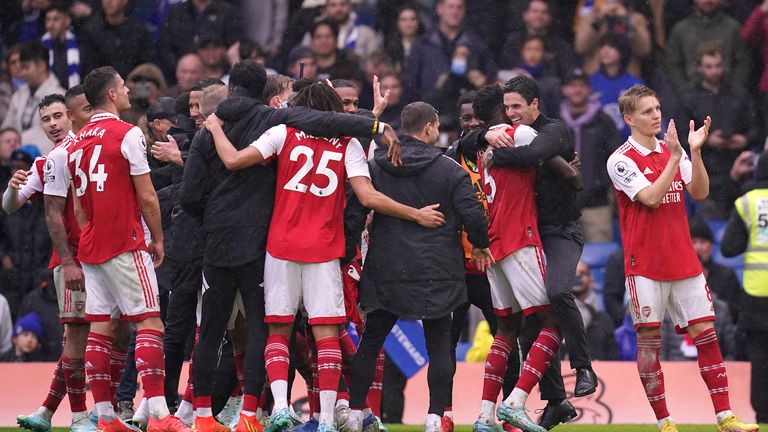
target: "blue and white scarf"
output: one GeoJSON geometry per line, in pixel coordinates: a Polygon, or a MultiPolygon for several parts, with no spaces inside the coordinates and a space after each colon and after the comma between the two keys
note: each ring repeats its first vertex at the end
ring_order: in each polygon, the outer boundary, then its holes
{"type": "MultiPolygon", "coordinates": [[[[68,89],[80,83],[80,58],[78,46],[78,42],[74,34],[69,30],[67,30],[65,43],[66,45],[66,56],[68,68],[68,89]]],[[[49,67],[53,69],[54,55],[54,41],[50,33],[47,32],[42,36],[41,41],[49,51],[49,67]]]]}

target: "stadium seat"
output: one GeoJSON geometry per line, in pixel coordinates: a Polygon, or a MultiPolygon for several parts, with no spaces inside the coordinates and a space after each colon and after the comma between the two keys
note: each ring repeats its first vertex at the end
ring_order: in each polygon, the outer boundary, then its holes
{"type": "Polygon", "coordinates": [[[467,353],[473,344],[470,342],[461,342],[461,341],[457,343],[456,352],[456,360],[459,361],[465,361],[467,353]]]}
{"type": "Polygon", "coordinates": [[[600,268],[604,267],[610,254],[619,247],[618,243],[612,242],[589,242],[584,244],[584,247],[581,260],[587,263],[592,268],[600,268]]]}

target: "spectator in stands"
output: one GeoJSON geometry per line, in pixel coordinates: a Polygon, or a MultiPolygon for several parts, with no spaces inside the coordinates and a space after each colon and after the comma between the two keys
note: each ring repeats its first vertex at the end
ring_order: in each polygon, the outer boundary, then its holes
{"type": "Polygon", "coordinates": [[[605,269],[603,290],[603,294],[605,309],[612,319],[615,328],[619,328],[625,320],[626,313],[625,296],[626,288],[625,284],[624,255],[622,248],[618,248],[610,254],[606,262],[605,269]]]}
{"type": "Polygon", "coordinates": [[[626,0],[596,2],[590,14],[581,18],[575,35],[574,46],[577,53],[584,58],[584,69],[589,73],[596,72],[600,67],[599,40],[607,34],[614,34],[619,35],[627,39],[631,48],[627,61],[626,70],[636,76],[641,76],[641,61],[650,55],[652,47],[651,36],[646,18],[640,13],[633,10],[630,3],[626,0]]]}
{"type": "Polygon", "coordinates": [[[420,19],[418,12],[415,6],[407,4],[400,8],[397,15],[397,21],[394,31],[390,31],[386,36],[385,48],[394,68],[399,72],[401,72],[415,42],[424,32],[424,26],[420,19]]]}
{"type": "Polygon", "coordinates": [[[557,117],[561,96],[560,87],[561,81],[556,72],[555,65],[550,53],[548,53],[545,41],[541,36],[527,35],[522,45],[519,59],[520,63],[516,65],[514,72],[521,74],[527,75],[536,80],[540,90],[540,110],[550,117],[557,117]]]}
{"type": "MultiPolygon", "coordinates": [[[[274,55],[278,53],[282,47],[283,37],[289,17],[289,0],[263,0],[261,1],[246,1],[240,2],[239,13],[243,23],[248,23],[242,26],[243,36],[259,44],[270,55],[274,55]]],[[[240,55],[240,59],[244,60],[250,57],[240,55]]]]}
{"type": "MultiPolygon", "coordinates": [[[[102,13],[94,13],[84,24],[80,42],[80,50],[83,55],[82,64],[83,75],[100,66],[109,65],[113,67],[125,78],[135,66],[153,61],[153,47],[150,35],[144,25],[134,17],[126,14],[125,10],[128,0],[101,0],[102,13]]],[[[186,39],[179,34],[179,39],[186,39]]]]}
{"type": "Polygon", "coordinates": [[[744,83],[750,78],[752,67],[751,54],[740,38],[740,23],[721,10],[721,0],[694,0],[694,8],[690,15],[675,24],[669,36],[666,46],[665,68],[673,88],[678,95],[682,95],[685,91],[693,87],[697,81],[697,69],[696,48],[702,43],[708,41],[719,44],[723,57],[725,73],[733,82],[744,83]]]}
{"type": "Polygon", "coordinates": [[[41,36],[45,33],[45,16],[43,11],[50,6],[51,0],[39,0],[37,1],[25,1],[3,2],[3,15],[8,14],[8,16],[3,18],[3,40],[8,46],[20,43],[25,43],[39,40],[41,36]]]}
{"type": "Polygon", "coordinates": [[[11,81],[12,91],[13,92],[25,86],[26,82],[23,76],[20,57],[20,54],[23,44],[19,44],[9,47],[7,50],[5,58],[5,63],[8,69],[8,74],[11,81]]]}
{"type": "Polygon", "coordinates": [[[617,349],[614,334],[614,327],[610,316],[601,310],[600,302],[595,291],[595,287],[591,277],[589,265],[582,261],[578,262],[572,290],[587,332],[590,348],[590,355],[593,360],[615,360],[617,356],[617,349]]]}
{"type": "Polygon", "coordinates": [[[562,87],[563,100],[559,108],[559,117],[569,129],[574,138],[574,150],[579,154],[581,161],[581,168],[584,185],[583,189],[578,193],[579,203],[582,209],[581,223],[584,230],[584,240],[590,242],[605,242],[613,240],[613,210],[608,198],[611,184],[605,168],[608,157],[622,142],[613,121],[601,110],[599,101],[590,98],[591,90],[589,79],[583,71],[575,70],[566,80],[562,87]]]}
{"type": "Polygon", "coordinates": [[[315,24],[310,32],[311,38],[311,42],[310,46],[314,54],[315,62],[317,69],[317,77],[324,79],[343,79],[361,81],[361,74],[358,65],[358,59],[346,49],[338,49],[337,42],[339,35],[339,29],[336,23],[328,19],[323,19],[315,24]]]}
{"type": "MultiPolygon", "coordinates": [[[[409,100],[420,100],[436,104],[442,90],[441,85],[452,75],[469,77],[468,71],[475,71],[480,74],[473,74],[477,79],[472,83],[476,88],[484,85],[487,78],[496,75],[496,64],[484,41],[470,30],[464,28],[465,8],[464,0],[438,0],[436,10],[438,21],[436,29],[426,34],[415,42],[404,66],[403,75],[409,100]],[[476,63],[470,64],[470,56],[476,63]]],[[[444,119],[455,122],[455,97],[448,107],[450,118],[444,119]]]]}
{"type": "Polygon", "coordinates": [[[456,130],[458,114],[455,102],[459,96],[467,92],[477,90],[487,83],[488,77],[478,68],[481,61],[468,45],[460,44],[454,49],[450,70],[438,77],[438,81],[434,86],[433,102],[439,113],[441,124],[446,130],[456,130]]]}
{"type": "Polygon", "coordinates": [[[531,0],[522,15],[525,29],[509,34],[499,56],[500,66],[504,69],[510,69],[516,66],[519,62],[522,46],[527,36],[533,35],[543,37],[555,63],[555,68],[559,77],[564,78],[574,69],[578,66],[577,58],[573,46],[561,38],[551,30],[552,18],[549,2],[544,0],[531,0]]]}
{"type": "Polygon", "coordinates": [[[139,124],[139,119],[143,117],[149,106],[157,101],[166,93],[167,89],[166,83],[161,70],[154,64],[148,63],[139,65],[130,72],[125,79],[125,82],[130,91],[129,95],[131,103],[131,108],[120,113],[120,117],[125,121],[132,124],[139,124]]]}
{"type": "Polygon", "coordinates": [[[78,40],[70,27],[71,19],[66,4],[60,1],[55,1],[45,12],[45,25],[47,32],[42,36],[41,40],[48,49],[49,53],[49,65],[53,73],[57,78],[61,87],[67,89],[80,83],[80,62],[81,54],[79,48],[78,40]]]}
{"type": "Polygon", "coordinates": [[[379,116],[379,120],[391,125],[396,131],[400,129],[400,114],[405,105],[405,100],[403,92],[403,84],[399,75],[394,72],[387,72],[380,76],[381,92],[385,93],[389,90],[389,97],[387,107],[383,113],[379,116]]]}
{"type": "Polygon", "coordinates": [[[10,162],[12,153],[21,147],[21,135],[17,130],[11,127],[6,127],[0,131],[0,187],[4,190],[11,176],[11,166],[10,162]]]}
{"type": "Polygon", "coordinates": [[[61,355],[62,347],[62,336],[65,330],[59,319],[59,306],[52,271],[45,268],[37,271],[33,276],[35,288],[24,297],[18,311],[19,316],[34,314],[39,317],[40,324],[45,338],[40,338],[41,361],[57,361],[61,355]]]}
{"type": "Polygon", "coordinates": [[[200,40],[204,38],[214,38],[223,42],[226,47],[231,48],[241,37],[241,21],[235,10],[228,2],[221,0],[190,0],[175,4],[170,8],[162,27],[158,44],[158,59],[167,79],[171,79],[178,59],[183,55],[194,52],[200,40]]]}
{"type": "Polygon", "coordinates": [[[317,74],[317,67],[314,53],[311,48],[299,45],[293,48],[288,55],[288,65],[287,69],[289,76],[294,79],[315,77],[317,74]],[[301,65],[303,62],[303,72],[301,65]]]}
{"type": "Polygon", "coordinates": [[[590,75],[590,82],[593,92],[601,103],[602,109],[613,121],[616,127],[620,132],[622,139],[628,139],[630,132],[623,119],[618,104],[618,100],[622,93],[636,84],[644,84],[643,80],[637,76],[632,74],[627,70],[627,66],[630,54],[629,42],[625,37],[615,34],[609,34],[600,39],[598,52],[600,64],[600,69],[590,75]]]}
{"type": "Polygon", "coordinates": [[[46,153],[52,149],[52,144],[45,135],[39,121],[37,106],[45,95],[56,93],[64,94],[64,90],[59,84],[55,76],[49,73],[48,64],[48,50],[39,42],[31,42],[24,45],[21,49],[19,55],[21,66],[22,76],[28,85],[16,91],[11,100],[8,113],[2,123],[2,128],[12,127],[21,132],[22,144],[34,144],[42,153],[46,153]]]}
{"type": "Polygon", "coordinates": [[[34,362],[43,361],[40,341],[43,336],[43,332],[39,317],[36,313],[32,313],[23,316],[14,324],[12,340],[13,346],[10,350],[0,355],[0,361],[5,362],[34,362]]]}
{"type": "Polygon", "coordinates": [[[680,132],[683,139],[688,133],[687,123],[691,120],[702,122],[708,114],[712,116],[713,124],[702,152],[702,156],[710,179],[710,196],[701,202],[701,213],[707,219],[726,219],[739,192],[730,175],[736,159],[749,145],[762,144],[762,138],[759,123],[751,95],[736,81],[725,76],[724,56],[718,44],[705,43],[698,48],[696,84],[685,92],[679,99],[680,106],[679,123],[682,127],[680,132]]]}
{"type": "Polygon", "coordinates": [[[278,73],[267,66],[267,57],[268,53],[264,51],[261,45],[257,42],[250,40],[242,40],[239,44],[238,55],[236,61],[233,61],[230,57],[229,62],[231,64],[235,64],[240,61],[245,60],[252,60],[265,67],[268,75],[274,75],[278,73]]]}
{"type": "Polygon", "coordinates": [[[202,73],[202,78],[213,78],[222,80],[226,83],[229,78],[224,78],[227,73],[228,65],[226,62],[226,48],[222,40],[214,37],[202,37],[198,40],[196,52],[200,59],[203,66],[202,73]]]}
{"type": "Polygon", "coordinates": [[[764,130],[768,130],[768,1],[764,0],[760,5],[756,6],[742,27],[740,34],[742,40],[759,51],[763,64],[759,85],[760,95],[760,104],[763,113],[762,122],[764,130]]]}
{"type": "Polygon", "coordinates": [[[12,346],[12,328],[13,328],[11,311],[8,302],[4,296],[0,293],[0,353],[4,353],[10,350],[12,346]]]}
{"type": "Polygon", "coordinates": [[[360,106],[368,109],[373,107],[373,76],[381,77],[385,74],[393,70],[392,63],[384,50],[379,50],[374,52],[365,59],[363,63],[363,75],[364,79],[360,88],[360,106]]]}
{"type": "Polygon", "coordinates": [[[203,69],[203,65],[199,56],[194,53],[190,53],[181,57],[176,67],[175,77],[176,79],[176,84],[169,88],[166,95],[172,97],[178,97],[183,93],[189,91],[194,84],[202,78],[203,69]]]}
{"type": "Polygon", "coordinates": [[[744,253],[744,300],[739,322],[739,331],[746,333],[748,357],[751,363],[751,400],[758,422],[768,422],[768,397],[764,390],[768,384],[768,369],[765,362],[768,357],[768,286],[766,280],[766,273],[762,268],[767,262],[765,252],[760,251],[766,246],[766,240],[760,233],[763,229],[764,212],[757,210],[768,194],[768,153],[764,152],[760,155],[755,172],[755,182],[749,191],[737,199],[726,228],[721,244],[721,249],[724,256],[731,257],[744,253]]]}
{"type": "MultiPolygon", "coordinates": [[[[37,200],[33,202],[28,202],[15,213],[3,216],[0,220],[0,259],[4,272],[13,284],[5,294],[12,307],[12,311],[16,311],[21,301],[22,297],[36,287],[35,278],[38,273],[48,268],[48,262],[51,252],[51,243],[45,222],[44,208],[42,200],[37,200]]],[[[18,150],[14,151],[11,156],[12,172],[21,169],[29,171],[35,158],[39,154],[34,146],[24,146],[18,150]]]]}
{"type": "Polygon", "coordinates": [[[351,51],[360,59],[365,59],[372,53],[382,48],[383,44],[383,40],[381,35],[369,26],[359,22],[357,13],[352,10],[351,0],[327,0],[325,10],[325,14],[327,18],[336,23],[339,29],[339,34],[337,40],[337,47],[341,50],[346,49],[351,51]]]}

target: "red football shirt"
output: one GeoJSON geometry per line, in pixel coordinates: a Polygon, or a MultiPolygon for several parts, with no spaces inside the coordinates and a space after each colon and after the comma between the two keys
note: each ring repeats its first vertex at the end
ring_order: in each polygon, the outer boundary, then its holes
{"type": "Polygon", "coordinates": [[[657,140],[655,150],[648,150],[631,138],[614,152],[607,161],[607,169],[616,191],[620,212],[620,226],[625,258],[625,275],[638,275],[657,281],[672,281],[690,278],[702,273],[701,265],[693,247],[690,235],[686,212],[683,192],[686,184],[692,181],[692,165],[686,154],[681,160],[678,171],[668,192],[657,209],[650,208],[635,200],[637,193],[649,186],[661,175],[670,157],[670,152],[664,143],[657,140]]]}
{"type": "MultiPolygon", "coordinates": [[[[493,166],[489,169],[482,169],[485,192],[488,204],[490,223],[489,230],[490,248],[495,260],[500,261],[510,254],[526,246],[541,246],[537,223],[537,210],[535,198],[535,189],[536,173],[534,169],[522,169],[493,166]]],[[[525,146],[530,144],[537,135],[534,129],[526,125],[517,125],[508,130],[508,134],[513,137],[516,146],[525,146]]]]}
{"type": "Polygon", "coordinates": [[[147,250],[140,210],[131,176],[146,174],[150,171],[146,156],[146,144],[143,134],[139,128],[120,120],[110,113],[100,113],[93,116],[90,122],[79,132],[76,144],[70,153],[68,167],[84,212],[87,216],[87,221],[81,233],[79,253],[79,261],[91,264],[102,263],[124,252],[136,250],[147,250]]]}
{"type": "MultiPolygon", "coordinates": [[[[69,152],[75,147],[76,136],[71,132],[48,154],[43,170],[44,194],[66,198],[63,219],[72,256],[77,260],[81,229],[74,212],[74,199],[71,193],[71,179],[68,167],[69,152]]],[[[61,260],[57,251],[54,247],[49,267],[53,268],[61,264],[61,260]]]]}
{"type": "Polygon", "coordinates": [[[277,155],[278,172],[275,204],[267,241],[267,250],[273,257],[285,260],[312,263],[327,262],[344,256],[345,249],[344,232],[344,210],[346,203],[345,183],[348,178],[360,176],[370,177],[364,152],[359,142],[353,138],[334,138],[330,139],[314,137],[302,131],[281,124],[268,130],[256,141],[251,144],[261,152],[265,159],[277,155]]]}

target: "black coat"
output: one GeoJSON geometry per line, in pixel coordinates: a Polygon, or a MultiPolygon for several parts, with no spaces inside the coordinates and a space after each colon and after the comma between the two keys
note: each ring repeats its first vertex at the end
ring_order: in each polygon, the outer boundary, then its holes
{"type": "MultiPolygon", "coordinates": [[[[276,164],[258,165],[236,171],[227,170],[217,155],[211,134],[206,130],[201,130],[194,137],[184,169],[179,199],[183,210],[193,216],[201,214],[205,239],[205,260],[207,264],[225,267],[236,267],[264,257],[267,235],[274,202],[276,182],[276,164]]],[[[287,124],[313,135],[326,137],[345,136],[370,136],[373,130],[374,120],[360,116],[311,110],[307,108],[273,109],[250,97],[242,96],[242,89],[236,87],[234,96],[222,102],[215,113],[225,122],[223,128],[228,138],[237,149],[244,149],[270,128],[282,124],[287,124]]]]}
{"type": "Polygon", "coordinates": [[[488,247],[487,221],[484,210],[474,193],[467,173],[455,162],[442,154],[441,150],[411,137],[401,137],[403,165],[395,167],[390,164],[386,149],[381,148],[377,150],[373,161],[369,162],[372,181],[376,189],[403,204],[418,208],[433,204],[440,204],[439,210],[446,216],[447,225],[436,229],[427,229],[415,223],[377,213],[369,229],[370,241],[360,288],[360,300],[363,307],[383,309],[404,319],[436,319],[448,315],[459,305],[467,301],[466,295],[464,254],[460,235],[462,224],[468,233],[470,242],[480,248],[488,247]]]}

